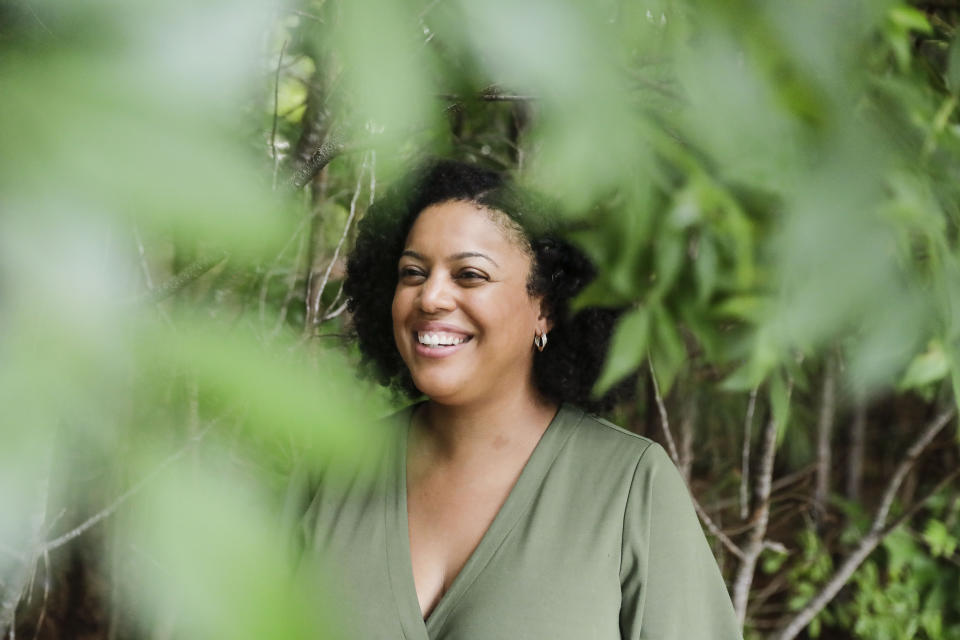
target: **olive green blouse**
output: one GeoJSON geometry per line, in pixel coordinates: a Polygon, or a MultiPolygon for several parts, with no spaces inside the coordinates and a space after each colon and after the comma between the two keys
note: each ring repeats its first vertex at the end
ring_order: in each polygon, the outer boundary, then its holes
{"type": "Polygon", "coordinates": [[[622,639],[693,640],[733,640],[741,637],[726,588],[701,528],[682,478],[660,445],[568,405],[563,405],[536,446],[508,497],[471,556],[425,621],[421,616],[412,573],[406,506],[406,443],[411,410],[402,411],[388,420],[392,443],[378,459],[379,473],[322,481],[302,523],[307,546],[322,563],[333,599],[332,606],[346,625],[344,638],[427,640],[622,639]]]}

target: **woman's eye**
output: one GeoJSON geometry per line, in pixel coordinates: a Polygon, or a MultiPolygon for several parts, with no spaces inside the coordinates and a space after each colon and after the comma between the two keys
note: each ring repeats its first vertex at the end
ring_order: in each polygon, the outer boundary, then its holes
{"type": "Polygon", "coordinates": [[[478,272],[470,270],[465,270],[456,275],[458,279],[468,281],[468,282],[486,280],[486,276],[478,272]]]}
{"type": "Polygon", "coordinates": [[[425,277],[423,271],[418,268],[414,267],[402,267],[399,272],[400,277],[405,279],[410,278],[416,278],[425,277]]]}

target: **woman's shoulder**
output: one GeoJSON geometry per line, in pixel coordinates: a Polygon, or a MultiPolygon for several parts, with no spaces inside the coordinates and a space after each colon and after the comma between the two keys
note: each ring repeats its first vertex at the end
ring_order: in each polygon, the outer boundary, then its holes
{"type": "Polygon", "coordinates": [[[660,447],[655,441],[624,428],[602,417],[584,410],[575,405],[564,404],[562,409],[570,414],[575,415],[580,422],[578,433],[581,439],[595,446],[629,450],[631,453],[642,454],[651,447],[660,447]]]}
{"type": "Polygon", "coordinates": [[[574,405],[565,404],[562,409],[574,417],[578,422],[571,449],[585,458],[603,465],[610,471],[620,468],[632,472],[643,466],[659,466],[672,463],[661,445],[651,439],[628,430],[604,418],[585,411],[574,405]]]}

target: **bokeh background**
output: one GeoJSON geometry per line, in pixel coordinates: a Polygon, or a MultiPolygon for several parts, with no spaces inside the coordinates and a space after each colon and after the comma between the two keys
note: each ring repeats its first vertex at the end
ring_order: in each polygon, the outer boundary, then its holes
{"type": "Polygon", "coordinates": [[[365,425],[398,407],[398,399],[358,378],[341,284],[357,222],[376,195],[424,154],[447,155],[509,172],[555,199],[575,241],[595,259],[602,273],[579,303],[626,307],[598,392],[634,375],[638,397],[607,416],[666,445],[689,483],[748,638],[960,638],[960,458],[956,412],[960,389],[960,2],[935,1],[577,0],[305,0],[270,3],[250,0],[2,0],[0,21],[0,638],[338,638],[338,615],[324,605],[323,585],[338,576],[296,572],[295,523],[310,465],[357,459],[376,445],[365,425]]]}

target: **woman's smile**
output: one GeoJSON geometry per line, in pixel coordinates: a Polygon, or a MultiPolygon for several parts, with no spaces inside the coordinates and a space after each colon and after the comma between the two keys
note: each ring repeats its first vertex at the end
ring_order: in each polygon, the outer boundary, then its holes
{"type": "Polygon", "coordinates": [[[411,337],[417,342],[415,349],[417,355],[429,358],[443,358],[455,353],[465,346],[472,339],[472,335],[448,324],[432,322],[428,322],[419,324],[411,337]]]}

